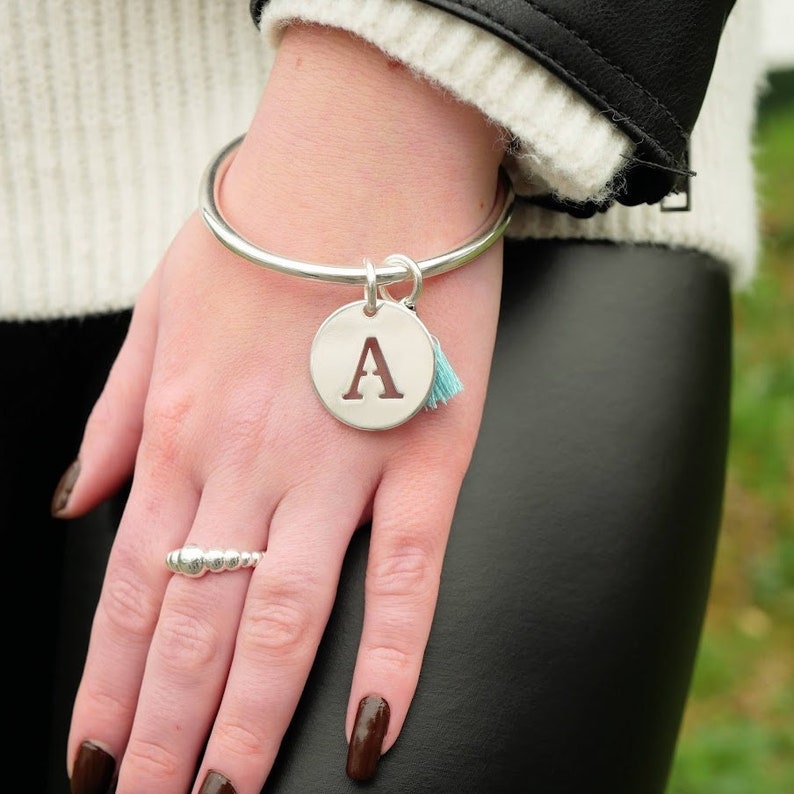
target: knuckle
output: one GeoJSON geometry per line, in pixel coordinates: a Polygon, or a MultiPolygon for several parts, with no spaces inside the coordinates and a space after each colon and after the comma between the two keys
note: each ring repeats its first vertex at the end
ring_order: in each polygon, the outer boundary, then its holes
{"type": "Polygon", "coordinates": [[[270,656],[275,655],[290,658],[300,655],[313,644],[314,611],[310,598],[310,589],[297,580],[283,580],[279,582],[270,581],[267,589],[253,598],[249,597],[249,604],[247,608],[245,640],[255,653],[270,656]]]}
{"type": "Polygon", "coordinates": [[[384,639],[380,641],[365,644],[362,649],[367,658],[376,665],[381,674],[403,678],[413,676],[418,668],[419,664],[417,654],[407,651],[398,644],[384,639]]]}
{"type": "Polygon", "coordinates": [[[429,542],[413,540],[394,547],[370,563],[366,577],[366,594],[375,598],[388,597],[422,601],[430,596],[434,597],[439,586],[440,572],[435,562],[435,551],[429,542]]]}
{"type": "Polygon", "coordinates": [[[273,396],[262,394],[260,389],[258,402],[254,397],[249,396],[245,388],[239,387],[239,393],[231,396],[228,401],[228,409],[225,417],[221,423],[221,434],[224,438],[229,440],[231,446],[247,449],[259,449],[264,439],[264,435],[267,424],[267,416],[273,396]]]}
{"type": "Polygon", "coordinates": [[[118,566],[114,575],[106,577],[102,601],[104,611],[108,619],[115,628],[123,634],[142,640],[150,636],[153,630],[157,612],[150,593],[143,583],[143,578],[135,575],[131,568],[124,566],[118,566]]]}
{"type": "Polygon", "coordinates": [[[176,467],[184,460],[188,449],[188,440],[191,432],[189,420],[194,408],[194,401],[191,395],[176,390],[158,394],[147,402],[144,413],[144,428],[142,445],[147,455],[163,464],[176,467]]]}
{"type": "Polygon", "coordinates": [[[162,615],[158,625],[159,641],[155,647],[159,649],[162,660],[172,671],[178,671],[181,676],[193,674],[205,670],[217,655],[220,641],[218,633],[209,621],[202,619],[195,610],[174,608],[170,606],[162,615]]]}
{"type": "Polygon", "coordinates": [[[253,758],[261,758],[266,754],[267,743],[263,736],[252,730],[249,725],[250,721],[243,719],[225,719],[213,728],[213,741],[217,741],[223,748],[223,757],[238,757],[250,763],[253,758]]]}
{"type": "Polygon", "coordinates": [[[92,710],[99,714],[112,714],[120,721],[132,720],[134,713],[134,703],[120,696],[117,690],[104,677],[98,681],[96,676],[85,676],[84,681],[86,701],[92,710]]]}
{"type": "Polygon", "coordinates": [[[261,470],[263,450],[272,449],[273,445],[267,438],[266,420],[258,408],[243,412],[229,407],[218,422],[216,432],[221,452],[219,466],[228,469],[233,473],[244,474],[247,481],[251,474],[261,470]]]}
{"type": "Polygon", "coordinates": [[[181,769],[183,762],[163,745],[156,743],[133,738],[125,750],[124,755],[124,773],[126,777],[132,774],[135,778],[148,780],[152,787],[147,790],[165,791],[173,789],[173,782],[169,788],[168,781],[177,781],[181,776],[181,769]]]}

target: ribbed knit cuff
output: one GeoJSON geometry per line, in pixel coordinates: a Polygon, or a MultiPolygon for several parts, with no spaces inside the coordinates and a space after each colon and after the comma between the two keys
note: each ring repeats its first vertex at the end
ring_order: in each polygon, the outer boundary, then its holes
{"type": "Polygon", "coordinates": [[[635,148],[629,138],[583,98],[540,65],[499,38],[463,20],[414,0],[270,0],[263,10],[259,26],[269,45],[276,49],[284,27],[297,20],[342,28],[364,39],[461,100],[473,105],[519,141],[504,163],[519,194],[528,195],[551,192],[570,201],[602,200],[609,195],[611,183],[635,148]]]}

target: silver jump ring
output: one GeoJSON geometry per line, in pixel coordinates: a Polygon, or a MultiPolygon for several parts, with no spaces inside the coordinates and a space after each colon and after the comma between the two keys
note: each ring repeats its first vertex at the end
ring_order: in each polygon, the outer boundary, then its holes
{"type": "MultiPolygon", "coordinates": [[[[384,265],[391,265],[396,264],[405,268],[406,275],[410,274],[413,278],[413,287],[411,293],[400,301],[404,305],[409,309],[414,310],[417,302],[423,290],[423,275],[418,263],[405,255],[401,254],[392,254],[384,260],[384,265]]],[[[381,295],[393,301],[395,300],[391,295],[388,289],[388,286],[384,284],[380,288],[381,295]]]]}
{"type": "Polygon", "coordinates": [[[365,314],[370,317],[374,316],[378,312],[377,299],[378,295],[377,278],[375,267],[370,259],[364,258],[367,280],[365,290],[366,299],[365,314]]]}
{"type": "MultiPolygon", "coordinates": [[[[339,267],[335,265],[303,262],[285,257],[258,247],[235,230],[223,216],[218,206],[219,187],[244,136],[239,136],[221,149],[206,168],[202,176],[199,191],[199,208],[202,219],[216,238],[232,252],[260,266],[289,275],[316,280],[364,287],[368,281],[365,268],[339,267]]],[[[512,183],[504,170],[500,169],[496,199],[489,214],[478,231],[469,239],[451,251],[416,263],[425,278],[446,272],[474,260],[502,236],[509,224],[516,198],[512,183]]],[[[380,285],[398,282],[405,278],[405,268],[398,265],[381,265],[377,271],[377,278],[380,285]]]]}
{"type": "Polygon", "coordinates": [[[240,551],[233,549],[212,548],[205,550],[194,544],[189,544],[181,548],[170,551],[166,557],[166,567],[173,572],[181,574],[194,578],[198,578],[208,572],[214,572],[231,571],[243,568],[253,568],[260,562],[264,555],[265,551],[240,551]]]}

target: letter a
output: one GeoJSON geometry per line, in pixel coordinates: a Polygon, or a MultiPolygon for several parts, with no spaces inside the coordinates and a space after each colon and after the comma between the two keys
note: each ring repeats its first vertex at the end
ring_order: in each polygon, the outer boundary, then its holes
{"type": "Polygon", "coordinates": [[[376,337],[368,337],[365,341],[352,382],[348,391],[343,396],[343,400],[354,400],[363,399],[363,395],[359,391],[360,380],[368,374],[365,366],[367,355],[371,353],[376,366],[372,374],[381,378],[385,390],[378,396],[382,399],[401,399],[405,396],[398,391],[393,379],[378,341],[376,337]]]}

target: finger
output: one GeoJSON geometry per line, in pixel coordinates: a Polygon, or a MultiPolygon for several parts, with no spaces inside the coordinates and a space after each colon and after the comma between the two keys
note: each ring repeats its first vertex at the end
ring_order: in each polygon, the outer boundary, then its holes
{"type": "Polygon", "coordinates": [[[69,518],[84,514],[117,491],[131,476],[143,426],[143,409],[150,382],[157,332],[157,307],[160,277],[156,273],[146,284],[136,304],[125,340],[112,366],[103,390],[93,408],[86,425],[77,459],[71,464],[56,487],[51,506],[52,515],[61,518],[69,518]]]}
{"type": "Polygon", "coordinates": [[[75,700],[67,750],[70,773],[81,743],[90,740],[106,748],[117,763],[122,758],[132,726],[147,657],[166,588],[171,576],[164,563],[163,548],[181,545],[193,520],[199,499],[198,491],[187,477],[163,476],[164,466],[156,465],[145,456],[136,471],[131,491],[109,560],[94,620],[83,674],[75,700]]]}
{"type": "MultiPolygon", "coordinates": [[[[134,725],[126,750],[119,780],[120,790],[168,792],[184,792],[190,789],[201,750],[208,737],[222,695],[232,658],[239,620],[254,568],[242,568],[238,570],[203,574],[198,579],[176,574],[169,583],[146,663],[146,671],[137,705],[134,725]]],[[[235,549],[239,552],[265,549],[273,501],[252,488],[249,479],[223,471],[205,485],[195,518],[186,541],[205,549],[235,549]]]]}
{"type": "Polygon", "coordinates": [[[266,779],[302,692],[333,605],[346,548],[371,494],[371,482],[353,480],[355,491],[307,486],[289,493],[278,507],[272,523],[267,553],[252,577],[227,686],[197,782],[214,773],[230,781],[239,794],[259,793],[266,779]]]}
{"type": "Polygon", "coordinates": [[[418,476],[415,472],[428,470],[416,464],[409,472],[387,472],[379,487],[374,507],[365,592],[365,616],[352,684],[346,724],[349,746],[347,772],[352,779],[365,780],[374,776],[379,757],[392,746],[401,729],[416,688],[437,600],[443,557],[462,476],[450,471],[431,470],[435,474],[418,476]]]}

